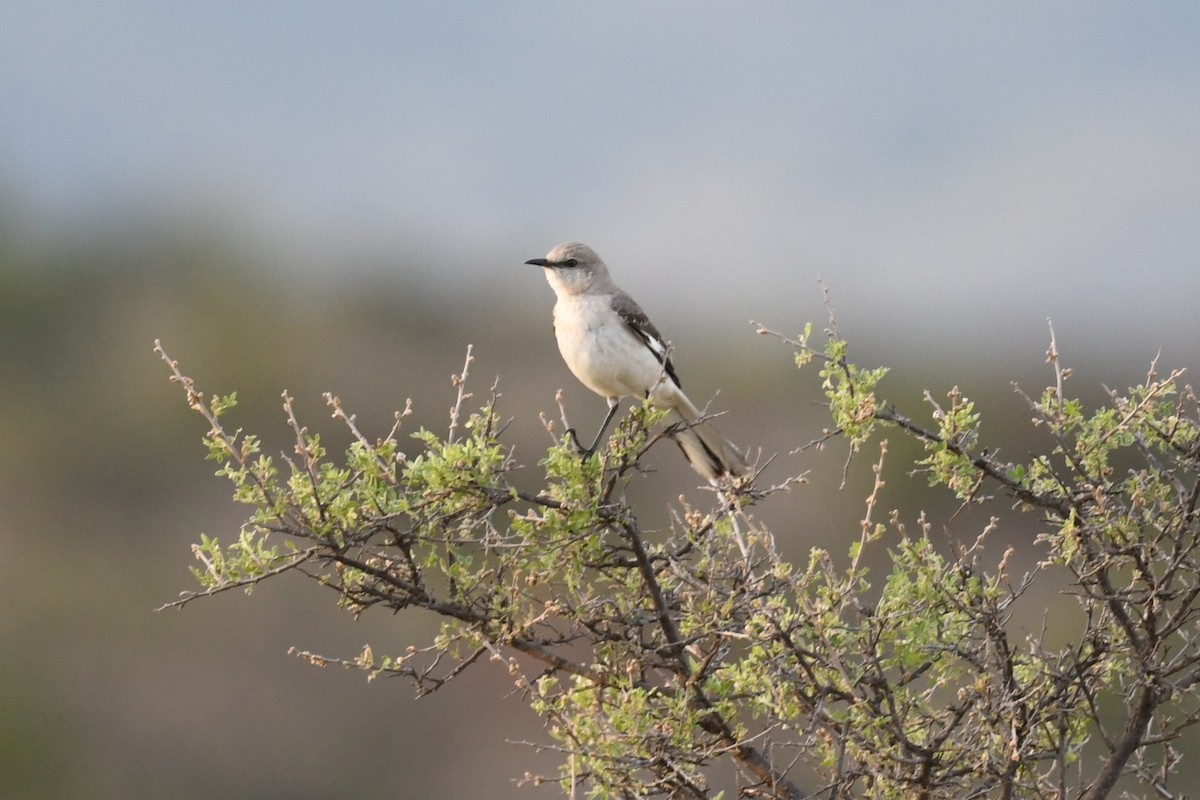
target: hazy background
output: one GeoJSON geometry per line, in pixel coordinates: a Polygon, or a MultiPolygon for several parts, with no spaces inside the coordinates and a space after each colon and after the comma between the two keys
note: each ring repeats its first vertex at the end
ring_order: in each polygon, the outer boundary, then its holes
{"type": "MultiPolygon", "coordinates": [[[[150,350],[157,336],[207,391],[240,391],[236,423],[260,432],[275,452],[289,446],[277,399],[288,388],[307,422],[339,441],[319,398],[326,389],[340,394],[369,434],[382,433],[407,396],[418,403],[414,425],[442,426],[467,343],[476,344],[476,391],[500,376],[510,436],[533,484],[544,436],[537,419],[561,386],[581,428],[599,421],[604,407],[562,367],[549,332],[551,292],[528,260],[571,238],[592,244],[678,347],[678,366],[688,391],[731,412],[722,425],[737,441],[781,455],[767,477],[813,468],[813,484],[762,510],[791,553],[819,543],[843,553],[865,493],[863,458],[847,491],[835,493],[845,453],[787,455],[821,431],[816,374],[795,373],[785,348],[753,334],[750,318],[790,333],[823,316],[820,285],[828,286],[856,360],[894,366],[884,392],[915,415],[923,387],[941,393],[957,382],[994,417],[988,438],[1013,450],[1042,444],[1010,430],[1026,417],[1008,382],[1040,387],[1049,317],[1082,395],[1137,381],[1160,346],[1165,364],[1196,367],[1200,315],[1200,7],[1192,3],[818,4],[562,3],[5,3],[0,15],[0,796],[18,798],[338,798],[555,796],[511,786],[524,770],[553,763],[505,740],[545,739],[500,672],[484,665],[440,695],[413,703],[408,686],[308,666],[285,654],[290,645],[334,655],[395,651],[428,635],[428,621],[368,617],[354,624],[312,585],[292,580],[159,615],[151,609],[191,586],[189,545],[202,532],[229,537],[242,521],[198,442],[204,429],[150,350]]],[[[696,481],[667,447],[638,489],[649,522],[665,525],[668,504],[696,481]]],[[[886,499],[915,515],[914,485],[897,474],[886,499]]]]}

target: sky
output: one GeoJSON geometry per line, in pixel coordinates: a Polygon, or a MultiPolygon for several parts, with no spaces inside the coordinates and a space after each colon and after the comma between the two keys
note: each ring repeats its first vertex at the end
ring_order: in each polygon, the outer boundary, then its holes
{"type": "Polygon", "coordinates": [[[284,267],[311,276],[383,269],[485,298],[499,284],[509,291],[522,262],[565,240],[585,241],[605,257],[617,280],[661,320],[741,326],[750,316],[792,331],[819,306],[821,286],[829,287],[841,316],[924,340],[1043,342],[1049,317],[1061,336],[1103,345],[1175,343],[1183,357],[1200,331],[1200,4],[1188,2],[606,3],[7,2],[0,6],[0,195],[15,198],[44,237],[80,219],[217,220],[276,254],[284,267]]]}

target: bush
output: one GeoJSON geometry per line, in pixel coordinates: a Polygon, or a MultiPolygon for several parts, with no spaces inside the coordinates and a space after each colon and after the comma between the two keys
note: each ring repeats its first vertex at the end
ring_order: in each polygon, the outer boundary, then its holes
{"type": "Polygon", "coordinates": [[[1193,390],[1152,367],[1145,381],[1090,412],[1064,391],[1068,376],[1051,337],[1052,386],[1028,402],[1034,426],[1049,433],[1049,451],[1010,463],[979,447],[980,413],[957,389],[941,402],[926,394],[933,422],[924,428],[876,394],[885,370],[856,368],[835,330],[819,348],[810,344],[811,328],[788,342],[801,366],[817,363],[834,425],[817,443],[843,436],[854,453],[877,446],[876,484],[843,568],[829,552],[814,548],[805,564],[781,559],[772,534],[745,511],[802,480],[799,475],[767,487],[751,479],[714,486],[710,508],[679,504],[670,532],[648,536],[624,492],[645,453],[674,432],[649,404],[635,405],[597,457],[582,460],[565,434],[540,463],[545,475],[539,491],[519,490],[510,479],[515,457],[502,441],[495,390],[476,412],[469,411],[467,352],[448,431],[411,433],[415,456],[402,449],[403,410],[384,438],[367,439],[335,396],[325,400],[353,438],[343,458],[332,458],[283,401],[296,448],[280,461],[263,454],[258,437],[224,427],[236,396],[205,398],[156,342],[192,407],[208,420],[207,451],[251,514],[234,542],[205,537],[193,547],[200,590],[185,594],[170,607],[297,570],[318,579],[348,612],[425,610],[442,620],[437,636],[397,653],[364,652],[350,660],[298,653],[316,663],[338,662],[375,675],[405,676],[421,694],[440,689],[472,665],[494,661],[510,671],[562,754],[560,774],[526,778],[559,781],[565,793],[602,797],[709,797],[712,766],[729,760],[738,768],[738,796],[751,797],[1106,797],[1123,787],[1168,798],[1180,757],[1172,744],[1200,713],[1194,689],[1200,680],[1199,419],[1193,390]],[[929,536],[934,522],[910,509],[876,520],[888,445],[881,432],[916,439],[924,453],[914,466],[964,504],[1016,506],[1039,519],[1039,566],[1023,576],[1009,574],[1009,552],[988,560],[983,545],[999,524],[994,517],[972,543],[941,553],[929,536]],[[1010,621],[1014,602],[1051,569],[1067,569],[1084,624],[1066,644],[1022,631],[1010,621]],[[868,576],[863,553],[887,547],[887,571],[868,576]]]}

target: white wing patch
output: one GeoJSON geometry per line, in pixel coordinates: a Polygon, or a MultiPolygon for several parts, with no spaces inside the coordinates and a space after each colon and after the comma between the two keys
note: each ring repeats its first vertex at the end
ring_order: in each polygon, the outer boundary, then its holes
{"type": "Polygon", "coordinates": [[[678,387],[682,387],[668,354],[668,348],[663,338],[637,303],[624,292],[618,291],[612,298],[612,308],[635,335],[653,354],[657,362],[662,365],[665,373],[678,387]]]}

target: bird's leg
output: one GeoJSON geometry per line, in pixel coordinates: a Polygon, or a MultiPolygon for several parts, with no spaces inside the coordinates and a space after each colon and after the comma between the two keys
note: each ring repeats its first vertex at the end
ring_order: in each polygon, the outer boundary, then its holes
{"type": "MultiPolygon", "coordinates": [[[[581,451],[581,457],[585,459],[594,453],[606,429],[615,415],[617,411],[619,401],[610,401],[609,411],[602,425],[596,435],[591,445],[585,450],[581,451]]],[[[578,439],[576,438],[576,444],[578,448],[578,439]]]]}

